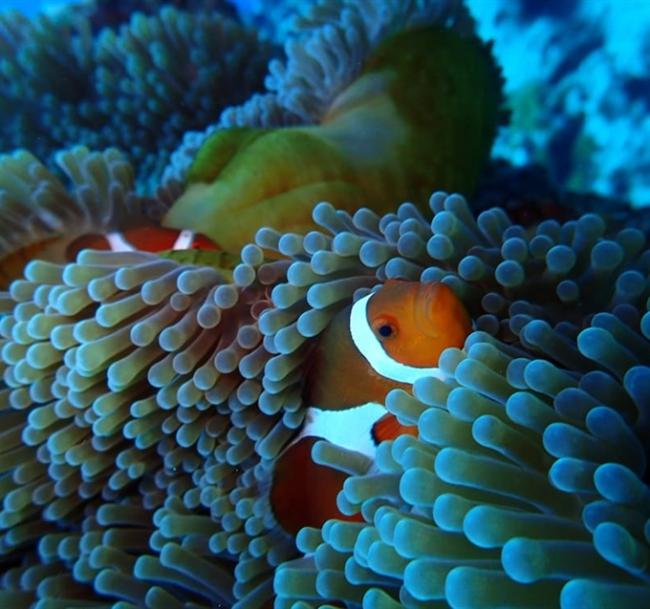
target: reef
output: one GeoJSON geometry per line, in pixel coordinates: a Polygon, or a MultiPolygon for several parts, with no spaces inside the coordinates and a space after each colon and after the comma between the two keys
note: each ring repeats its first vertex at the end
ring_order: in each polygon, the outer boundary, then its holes
{"type": "Polygon", "coordinates": [[[469,0],[470,7],[479,22],[481,36],[496,39],[495,51],[501,61],[508,84],[506,91],[513,117],[508,127],[502,130],[495,144],[494,152],[517,164],[542,163],[551,171],[554,180],[560,187],[576,191],[596,192],[600,196],[624,199],[639,207],[645,206],[650,199],[645,143],[650,135],[650,123],[647,118],[650,95],[650,82],[647,77],[649,65],[644,32],[647,28],[648,12],[644,4],[634,3],[619,7],[609,3],[573,2],[485,2],[469,0]]]}
{"type": "MultiPolygon", "coordinates": [[[[462,609],[642,606],[649,604],[650,506],[647,465],[650,428],[650,257],[647,231],[630,225],[629,217],[586,212],[573,219],[564,207],[550,206],[535,217],[504,201],[521,223],[497,206],[477,212],[499,193],[469,199],[438,190],[420,207],[409,201],[386,213],[359,202],[354,209],[339,209],[325,201],[309,207],[314,229],[259,228],[231,264],[227,254],[198,251],[120,252],[82,250],[72,263],[59,262],[52,253],[77,234],[118,229],[173,210],[191,160],[211,135],[237,127],[286,127],[319,123],[339,93],[362,74],[360,64],[397,31],[442,22],[459,35],[471,36],[472,22],[460,2],[345,3],[334,0],[318,5],[287,45],[287,59],[272,63],[266,91],[222,112],[219,94],[201,118],[203,131],[187,135],[154,196],[140,195],[141,179],[157,174],[162,158],[142,150],[137,170],[117,148],[94,153],[82,145],[53,155],[63,139],[84,137],[78,126],[61,136],[50,121],[37,124],[53,129],[35,155],[21,150],[0,158],[0,223],[13,229],[0,235],[2,265],[13,255],[25,271],[0,297],[0,605],[20,609],[158,609],[265,608],[462,609]],[[287,535],[274,516],[269,493],[276,460],[305,422],[304,382],[311,349],[339,310],[378,289],[389,279],[445,283],[465,305],[475,327],[462,348],[445,349],[438,363],[447,380],[426,377],[388,394],[384,407],[416,432],[379,443],[375,459],[321,440],[314,444],[311,458],[348,476],[338,497],[339,510],[357,521],[334,520],[287,535]]],[[[144,87],[148,56],[172,61],[154,42],[132,62],[107,51],[132,40],[157,40],[163,24],[188,36],[196,23],[192,15],[166,9],[99,36],[111,67],[105,81],[113,113],[128,112],[111,83],[115,74],[144,87]]],[[[42,20],[30,25],[19,20],[1,23],[19,38],[30,31],[24,54],[1,65],[26,67],[10,100],[40,83],[50,56],[62,59],[78,82],[89,82],[75,43],[62,55],[44,56],[36,32],[82,43],[81,28],[42,20]]],[[[220,45],[216,32],[238,37],[243,30],[218,18],[201,21],[198,38],[220,45]]],[[[50,107],[85,112],[80,101],[57,96],[50,107]]],[[[133,154],[133,146],[109,125],[104,136],[133,154]]],[[[249,45],[229,40],[236,61],[247,62],[249,45]]],[[[159,129],[176,106],[160,106],[159,129]]]]}

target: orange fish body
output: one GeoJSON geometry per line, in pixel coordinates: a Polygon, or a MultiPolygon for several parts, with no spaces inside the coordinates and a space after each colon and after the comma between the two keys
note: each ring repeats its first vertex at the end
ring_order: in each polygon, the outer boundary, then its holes
{"type": "Polygon", "coordinates": [[[142,251],[156,253],[172,250],[190,250],[213,251],[219,249],[212,241],[203,235],[187,230],[171,229],[153,225],[142,225],[124,230],[101,233],[86,233],[71,240],[64,237],[53,237],[23,247],[0,259],[0,289],[4,289],[15,279],[21,276],[25,267],[29,261],[38,258],[59,263],[73,262],[82,249],[90,249],[114,251],[142,251]]]}
{"type": "Polygon", "coordinates": [[[154,225],[144,225],[117,232],[119,231],[101,234],[86,234],[76,239],[67,246],[66,257],[71,262],[82,249],[92,249],[116,251],[142,251],[156,253],[171,250],[185,250],[189,249],[216,250],[216,245],[206,237],[188,230],[180,230],[167,228],[154,225]]]}
{"type": "Polygon", "coordinates": [[[327,519],[335,517],[341,519],[357,521],[361,520],[360,516],[347,517],[341,514],[336,507],[336,498],[348,475],[333,468],[315,463],[311,458],[312,447],[321,438],[306,436],[288,447],[276,464],[274,472],[274,479],[270,492],[270,501],[276,518],[287,533],[295,536],[303,526],[320,527],[327,519]]]}
{"type": "Polygon", "coordinates": [[[25,246],[0,258],[0,290],[5,290],[13,280],[20,277],[23,273],[25,266],[32,260],[36,258],[51,258],[48,254],[54,250],[56,258],[60,256],[57,250],[57,239],[45,239],[45,240],[25,246]]]}
{"type": "Polygon", "coordinates": [[[350,317],[352,305],[340,311],[333,319],[315,346],[308,360],[303,391],[303,403],[327,410],[339,410],[351,408],[367,402],[382,402],[386,394],[397,386],[407,389],[408,385],[398,383],[379,374],[356,349],[350,330],[350,317]]]}
{"type": "Polygon", "coordinates": [[[304,403],[308,405],[307,421],[298,437],[278,459],[270,496],[275,515],[283,529],[294,534],[304,526],[320,526],[330,518],[345,518],[336,507],[336,497],[348,475],[313,462],[310,449],[319,438],[373,457],[375,444],[405,434],[417,436],[417,428],[400,424],[383,406],[387,393],[394,388],[409,389],[418,377],[433,376],[444,379],[444,374],[437,368],[440,355],[447,347],[462,347],[471,329],[471,321],[462,303],[446,284],[388,280],[378,291],[357,301],[337,314],[318,340],[309,358],[303,393],[304,403]]]}

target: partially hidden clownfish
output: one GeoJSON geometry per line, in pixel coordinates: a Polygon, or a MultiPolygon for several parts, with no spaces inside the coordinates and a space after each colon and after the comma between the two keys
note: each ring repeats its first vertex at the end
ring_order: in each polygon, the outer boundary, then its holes
{"type": "Polygon", "coordinates": [[[329,518],[359,519],[342,515],[337,508],[336,498],[347,476],[344,472],[313,462],[310,451],[317,441],[323,439],[374,458],[376,444],[403,434],[417,435],[417,427],[402,425],[383,405],[387,393],[394,388],[409,389],[418,378],[432,376],[444,380],[445,376],[438,367],[439,356],[447,347],[462,347],[473,325],[462,303],[446,284],[388,280],[379,290],[359,300],[338,313],[320,337],[309,357],[303,394],[304,402],[308,406],[307,421],[298,436],[281,454],[276,463],[270,491],[270,501],[275,517],[286,532],[294,535],[304,526],[320,527],[329,518]]]}
{"type": "Polygon", "coordinates": [[[155,225],[144,225],[126,230],[103,233],[93,233],[82,235],[70,243],[66,249],[66,258],[70,261],[74,260],[79,251],[86,249],[108,250],[117,252],[132,251],[142,251],[156,253],[171,250],[188,250],[193,249],[205,251],[210,251],[218,249],[214,242],[203,235],[186,229],[182,230],[168,228],[155,225]]]}
{"type": "MultiPolygon", "coordinates": [[[[186,229],[182,230],[163,227],[152,224],[142,224],[121,231],[93,232],[74,237],[54,237],[40,241],[19,249],[0,259],[0,289],[6,288],[12,280],[20,277],[27,263],[32,259],[39,258],[58,263],[74,262],[81,249],[107,250],[116,252],[141,251],[153,253],[190,251],[214,253],[220,251],[215,243],[206,236],[186,229]]],[[[222,258],[226,256],[222,251],[222,258]]]]}

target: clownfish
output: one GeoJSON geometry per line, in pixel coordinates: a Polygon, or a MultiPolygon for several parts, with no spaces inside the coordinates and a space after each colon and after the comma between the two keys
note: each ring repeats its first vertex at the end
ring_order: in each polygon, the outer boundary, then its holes
{"type": "Polygon", "coordinates": [[[184,251],[191,250],[205,252],[214,252],[219,250],[215,243],[204,235],[188,230],[172,229],[155,225],[142,225],[120,231],[112,231],[104,233],[86,233],[71,239],[64,236],[48,238],[21,248],[0,259],[0,289],[4,289],[15,279],[21,276],[25,267],[29,261],[38,258],[60,263],[74,262],[82,249],[93,249],[119,252],[130,251],[143,251],[153,253],[159,253],[169,251],[184,251]]]}
{"type": "Polygon", "coordinates": [[[181,230],[152,225],[145,225],[120,231],[108,232],[103,234],[97,233],[85,234],[72,241],[66,248],[66,260],[73,261],[81,249],[89,249],[106,250],[118,252],[133,251],[142,251],[154,253],[171,250],[187,250],[191,249],[206,250],[218,250],[217,246],[208,238],[201,234],[185,229],[181,230]]]}
{"type": "Polygon", "coordinates": [[[308,407],[306,422],[298,435],[277,459],[270,491],[270,502],[276,519],[285,531],[294,535],[304,526],[320,527],[329,518],[357,520],[340,514],[335,503],[347,474],[316,463],[311,459],[311,449],[318,440],[323,439],[374,458],[376,444],[403,434],[417,435],[417,427],[401,425],[395,416],[387,412],[383,404],[388,392],[396,388],[409,389],[418,378],[432,376],[443,380],[447,377],[438,367],[439,356],[447,347],[462,347],[473,325],[463,304],[446,284],[388,280],[379,290],[360,299],[337,314],[320,337],[308,358],[303,395],[304,402],[308,407]]]}

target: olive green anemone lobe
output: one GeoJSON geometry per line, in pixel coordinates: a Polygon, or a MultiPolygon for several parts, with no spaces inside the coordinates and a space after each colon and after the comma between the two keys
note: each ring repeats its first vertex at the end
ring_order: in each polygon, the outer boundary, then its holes
{"type": "Polygon", "coordinates": [[[451,191],[471,192],[490,150],[497,125],[502,117],[501,77],[488,47],[476,38],[464,38],[446,28],[430,27],[401,33],[385,41],[371,57],[361,75],[337,96],[319,124],[271,129],[242,128],[218,130],[199,151],[188,175],[186,191],[167,213],[163,224],[176,228],[188,228],[202,232],[227,251],[238,251],[262,225],[285,231],[305,232],[314,228],[311,213],[314,203],[325,199],[338,208],[352,211],[363,205],[382,213],[389,211],[396,200],[407,198],[424,209],[433,184],[451,191]]]}

